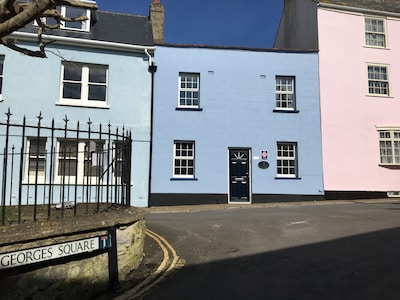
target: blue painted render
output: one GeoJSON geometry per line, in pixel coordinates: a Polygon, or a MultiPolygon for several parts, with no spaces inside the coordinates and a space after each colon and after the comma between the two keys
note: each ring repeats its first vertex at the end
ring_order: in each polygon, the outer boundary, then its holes
{"type": "Polygon", "coordinates": [[[272,50],[250,50],[198,47],[157,46],[155,58],[158,68],[155,78],[155,89],[151,194],[214,194],[229,195],[228,147],[243,147],[251,149],[251,194],[272,195],[282,194],[297,195],[323,195],[319,95],[318,56],[317,52],[280,52],[272,50]],[[171,180],[173,176],[173,148],[175,140],[186,140],[195,141],[195,179],[181,180],[171,180]],[[193,111],[177,110],[178,102],[178,78],[180,72],[200,73],[200,110],[193,111]],[[298,152],[298,179],[276,179],[276,144],[279,141],[297,142],[298,152]],[[275,79],[276,75],[295,76],[296,90],[297,113],[274,112],[275,106],[275,79]],[[258,167],[262,150],[267,150],[270,167],[265,170],[258,167]]]}
{"type": "MultiPolygon", "coordinates": [[[[29,57],[0,46],[0,54],[5,56],[4,63],[3,97],[4,101],[0,104],[1,121],[5,122],[6,118],[4,114],[10,109],[13,121],[22,120],[23,116],[26,116],[28,124],[37,124],[37,117],[40,112],[43,118],[42,123],[49,126],[52,118],[54,118],[56,127],[64,127],[65,115],[74,127],[78,121],[83,129],[89,120],[93,123],[92,128],[98,131],[100,123],[104,131],[108,131],[108,124],[111,124],[111,130],[124,128],[132,131],[133,140],[132,161],[132,179],[131,204],[140,207],[146,207],[148,202],[149,167],[150,151],[150,135],[151,75],[148,71],[148,57],[143,51],[139,52],[85,48],[78,44],[74,46],[69,46],[58,44],[48,44],[46,53],[49,57],[45,59],[29,57]],[[108,65],[108,108],[95,108],[59,105],[61,66],[63,60],[85,63],[108,65]]],[[[31,48],[31,44],[21,44],[27,48],[31,48]]]]}

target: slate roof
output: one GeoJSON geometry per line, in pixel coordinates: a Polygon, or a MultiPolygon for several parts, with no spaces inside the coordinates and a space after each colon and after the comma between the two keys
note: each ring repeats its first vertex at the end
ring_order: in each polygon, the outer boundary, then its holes
{"type": "Polygon", "coordinates": [[[366,9],[380,11],[396,13],[400,13],[400,0],[320,0],[316,2],[322,3],[340,5],[351,7],[366,9]]]}
{"type": "MultiPolygon", "coordinates": [[[[152,31],[152,26],[149,17],[145,16],[133,15],[109,12],[101,11],[97,11],[90,32],[75,31],[66,29],[61,29],[47,30],[45,34],[58,36],[84,39],[113,42],[132,45],[149,46],[154,46],[152,31]]],[[[37,33],[37,27],[33,25],[29,25],[19,31],[24,32],[37,33]]]]}

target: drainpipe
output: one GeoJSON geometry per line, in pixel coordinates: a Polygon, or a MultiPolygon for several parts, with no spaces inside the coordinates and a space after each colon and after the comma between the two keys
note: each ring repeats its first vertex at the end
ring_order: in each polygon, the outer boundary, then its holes
{"type": "Polygon", "coordinates": [[[148,70],[151,74],[151,96],[150,117],[150,149],[149,166],[149,170],[148,191],[148,206],[150,207],[151,188],[152,178],[152,168],[153,146],[153,126],[154,120],[153,122],[154,108],[154,82],[155,72],[157,71],[157,67],[147,49],[145,49],[145,53],[148,55],[149,59],[149,65],[148,70]]]}

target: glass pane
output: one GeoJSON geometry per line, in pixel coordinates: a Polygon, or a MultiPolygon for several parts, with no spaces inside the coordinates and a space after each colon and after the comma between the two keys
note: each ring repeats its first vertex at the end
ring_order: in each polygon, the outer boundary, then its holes
{"type": "Polygon", "coordinates": [[[79,83],[64,83],[63,88],[63,98],[74,99],[80,99],[81,97],[81,84],[79,83]]]}
{"type": "Polygon", "coordinates": [[[89,69],[89,82],[92,83],[106,83],[106,70],[104,67],[100,67],[92,66],[89,69]]]}
{"type": "Polygon", "coordinates": [[[43,158],[39,159],[30,159],[29,162],[28,171],[30,176],[32,175],[36,175],[36,170],[38,170],[38,175],[43,176],[44,176],[45,169],[46,165],[46,160],[43,158]]]}
{"type": "MultiPolygon", "coordinates": [[[[86,9],[79,8],[75,7],[66,7],[66,14],[65,12],[66,17],[71,18],[76,18],[82,16],[86,16],[86,9]]],[[[65,27],[70,28],[74,28],[81,29],[83,28],[82,24],[84,23],[82,22],[65,22],[65,27]]]]}
{"type": "Polygon", "coordinates": [[[105,101],[106,99],[106,90],[107,90],[105,86],[89,85],[89,92],[88,99],[90,100],[105,101]]]}
{"type": "Polygon", "coordinates": [[[60,144],[60,157],[76,158],[77,156],[77,151],[78,145],[76,141],[61,141],[60,144]]]}
{"type": "Polygon", "coordinates": [[[58,175],[61,176],[76,176],[77,172],[77,160],[75,159],[59,159],[58,175]]]}
{"type": "Polygon", "coordinates": [[[79,81],[81,81],[82,75],[82,69],[80,65],[79,64],[69,63],[65,63],[64,66],[64,80],[79,81]]]}
{"type": "Polygon", "coordinates": [[[36,156],[45,155],[46,141],[46,139],[31,139],[30,142],[30,147],[29,152],[30,156],[36,156]]]}

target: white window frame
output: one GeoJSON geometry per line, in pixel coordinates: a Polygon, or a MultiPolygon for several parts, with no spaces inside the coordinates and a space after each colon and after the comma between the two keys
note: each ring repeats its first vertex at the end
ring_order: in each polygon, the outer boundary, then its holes
{"type": "Polygon", "coordinates": [[[25,158],[25,164],[26,166],[24,174],[24,183],[29,183],[34,184],[36,179],[36,172],[34,171],[31,172],[30,167],[31,161],[36,165],[36,159],[39,159],[44,160],[44,164],[43,169],[38,172],[37,177],[38,183],[44,183],[45,181],[46,176],[47,158],[47,138],[28,137],[27,139],[26,152],[27,154],[25,158]],[[32,151],[31,146],[33,147],[35,146],[31,144],[33,140],[39,140],[37,139],[44,141],[44,153],[39,153],[39,155],[35,154],[32,154],[32,151]]]}
{"type": "Polygon", "coordinates": [[[372,96],[389,97],[391,93],[390,92],[390,78],[389,71],[390,73],[389,67],[388,65],[380,64],[376,64],[368,63],[367,66],[367,75],[368,91],[367,89],[368,95],[372,96]],[[380,71],[378,72],[370,72],[370,68],[374,68],[374,69],[378,68],[383,70],[384,69],[386,70],[386,74],[381,73],[380,71]],[[384,78],[384,75],[386,75],[386,78],[384,78]],[[386,93],[383,92],[386,91],[386,93]]]}
{"type": "Polygon", "coordinates": [[[89,161],[91,166],[94,166],[93,161],[98,157],[92,153],[96,154],[96,151],[91,151],[91,149],[96,147],[97,143],[102,144],[102,149],[101,153],[106,156],[103,158],[99,158],[99,162],[100,162],[102,166],[104,171],[107,166],[105,144],[105,140],[77,140],[73,138],[68,138],[66,142],[77,142],[77,152],[76,156],[68,156],[67,158],[76,159],[77,163],[76,164],[76,176],[70,175],[72,176],[60,174],[60,166],[63,162],[62,153],[63,151],[61,146],[64,139],[61,138],[57,141],[55,165],[55,184],[61,184],[65,179],[65,182],[82,184],[91,183],[96,183],[100,177],[95,174],[88,176],[85,175],[85,165],[86,161],[89,161]],[[86,156],[87,150],[89,151],[90,157],[86,156]],[[85,149],[87,144],[90,149],[85,149]]]}
{"type": "Polygon", "coordinates": [[[4,100],[3,99],[2,93],[3,89],[4,77],[4,63],[5,57],[4,55],[0,55],[0,101],[4,100]]]}
{"type": "Polygon", "coordinates": [[[380,159],[380,165],[385,166],[400,166],[400,127],[377,127],[378,135],[379,145],[380,159]]]}
{"type": "MultiPolygon", "coordinates": [[[[91,11],[92,10],[83,8],[75,7],[71,7],[63,5],[59,6],[55,8],[60,12],[61,16],[66,17],[74,18],[82,16],[86,16],[88,19],[84,21],[78,22],[72,22],[60,21],[59,28],[67,30],[76,31],[90,32],[91,28],[91,11]],[[67,15],[67,10],[70,9],[74,9],[82,11],[82,13],[77,15],[67,15]],[[68,26],[68,23],[71,23],[75,26],[68,26]],[[80,22],[81,26],[79,27],[77,26],[80,22]]],[[[48,17],[47,17],[44,17],[40,19],[45,23],[49,22],[49,26],[50,25],[56,24],[54,18],[48,17]],[[48,22],[47,18],[50,20],[48,22]]],[[[81,2],[84,2],[90,4],[96,4],[96,1],[81,0],[81,2]]],[[[38,25],[36,21],[33,23],[37,26],[38,25]]]]}
{"type": "Polygon", "coordinates": [[[195,141],[174,141],[174,146],[173,151],[174,149],[173,160],[173,178],[186,178],[188,179],[195,178],[195,141]],[[191,150],[189,147],[184,150],[181,146],[186,144],[191,146],[191,150]],[[190,174],[190,170],[192,170],[192,174],[190,174]],[[183,155],[177,153],[182,153],[183,151],[183,155]],[[186,156],[184,154],[186,150],[186,156]],[[187,174],[181,174],[185,172],[187,174]]]}
{"type": "Polygon", "coordinates": [[[295,142],[277,142],[276,148],[277,174],[277,178],[298,178],[298,164],[297,143],[295,142]]]}
{"type": "Polygon", "coordinates": [[[364,17],[365,39],[365,44],[367,47],[382,48],[386,48],[387,46],[386,22],[386,20],[382,18],[378,18],[369,16],[364,17]],[[382,24],[370,24],[374,22],[376,23],[380,22],[382,24]],[[383,45],[380,45],[381,40],[383,45]]]}
{"type": "Polygon", "coordinates": [[[178,92],[178,108],[200,108],[200,73],[188,73],[182,72],[179,73],[178,92]],[[193,78],[192,82],[196,86],[187,86],[190,84],[183,78],[193,78]],[[195,95],[197,92],[197,98],[195,95]],[[189,105],[188,102],[192,102],[189,105]],[[198,104],[194,104],[195,101],[198,104]]]}
{"type": "Polygon", "coordinates": [[[58,104],[63,105],[76,106],[93,107],[104,108],[108,108],[108,81],[109,83],[108,74],[108,66],[106,65],[93,64],[73,62],[63,62],[61,65],[61,74],[60,91],[59,100],[58,104]],[[64,97],[64,84],[80,84],[81,92],[80,98],[70,98],[64,97]],[[100,68],[105,70],[106,74],[105,83],[89,82],[89,76],[91,68],[100,68]],[[81,80],[72,80],[64,79],[65,72],[65,66],[73,64],[75,68],[81,68],[81,80]],[[89,90],[90,86],[96,86],[105,87],[105,100],[89,100],[89,90]]]}
{"type": "Polygon", "coordinates": [[[275,81],[275,110],[281,110],[294,111],[296,108],[296,100],[295,81],[295,76],[276,76],[275,81]],[[282,82],[284,81],[289,81],[289,84],[282,82]],[[291,107],[290,105],[291,102],[291,107]]]}

